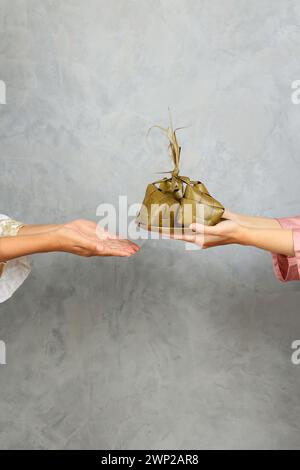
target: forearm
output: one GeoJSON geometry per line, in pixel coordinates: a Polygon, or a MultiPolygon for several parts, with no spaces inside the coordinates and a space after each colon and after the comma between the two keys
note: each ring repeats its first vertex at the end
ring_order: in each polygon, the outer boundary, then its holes
{"type": "Polygon", "coordinates": [[[25,225],[19,229],[17,237],[18,236],[29,235],[46,233],[47,232],[57,229],[61,225],[57,224],[31,224],[29,225],[25,225]]]}
{"type": "Polygon", "coordinates": [[[57,251],[57,244],[55,238],[56,237],[50,232],[42,234],[26,235],[19,235],[15,237],[6,237],[0,238],[0,262],[4,262],[19,257],[37,253],[41,253],[53,251],[57,251]]]}
{"type": "Polygon", "coordinates": [[[238,237],[238,243],[245,245],[252,246],[268,251],[272,253],[280,254],[288,256],[295,256],[294,248],[293,235],[293,230],[275,229],[265,229],[244,227],[240,229],[240,233],[238,237]]]}
{"type": "Polygon", "coordinates": [[[277,229],[282,228],[280,224],[275,218],[271,218],[252,216],[244,215],[232,212],[225,210],[224,214],[224,218],[235,221],[239,224],[249,228],[272,229],[277,229]]]}

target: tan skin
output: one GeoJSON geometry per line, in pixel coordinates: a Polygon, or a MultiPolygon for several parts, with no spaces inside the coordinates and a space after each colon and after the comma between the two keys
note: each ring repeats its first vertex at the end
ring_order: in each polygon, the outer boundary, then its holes
{"type": "MultiPolygon", "coordinates": [[[[103,230],[98,230],[95,222],[80,219],[64,224],[38,225],[27,225],[20,229],[17,237],[4,237],[0,239],[0,262],[7,261],[22,256],[34,253],[61,251],[87,257],[94,256],[117,256],[128,257],[138,252],[140,248],[133,242],[119,238],[103,230]]],[[[205,249],[220,245],[236,244],[252,246],[272,252],[294,257],[293,236],[292,230],[283,230],[276,219],[241,215],[227,210],[226,209],[223,216],[225,220],[212,227],[195,224],[191,226],[194,233],[186,235],[172,235],[172,238],[196,244],[205,249]]]]}
{"type": "Polygon", "coordinates": [[[293,231],[282,229],[278,221],[273,218],[269,218],[246,216],[225,210],[223,217],[225,219],[215,226],[206,226],[199,224],[191,224],[192,234],[178,235],[171,235],[171,238],[188,242],[194,243],[204,249],[223,245],[234,244],[238,244],[246,246],[253,246],[273,253],[282,254],[288,256],[294,256],[293,231]]]}
{"type": "Polygon", "coordinates": [[[96,223],[88,220],[80,219],[63,224],[37,225],[26,225],[20,229],[16,237],[4,237],[0,239],[0,262],[4,262],[18,257],[36,253],[51,252],[65,252],[85,257],[98,256],[111,256],[128,257],[133,255],[139,251],[139,246],[129,240],[123,239],[111,234],[103,229],[97,227],[96,223]]]}

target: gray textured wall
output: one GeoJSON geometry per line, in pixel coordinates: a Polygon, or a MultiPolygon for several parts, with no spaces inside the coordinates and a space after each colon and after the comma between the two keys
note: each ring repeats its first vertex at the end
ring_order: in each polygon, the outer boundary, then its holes
{"type": "MultiPolygon", "coordinates": [[[[94,218],[99,202],[117,202],[119,194],[127,194],[129,202],[141,201],[146,183],[157,178],[155,172],[168,170],[170,166],[162,137],[154,133],[149,142],[144,137],[150,124],[167,121],[167,107],[171,105],[176,125],[192,125],[180,135],[183,148],[182,173],[204,180],[216,197],[233,210],[262,215],[293,215],[300,212],[299,183],[300,107],[291,103],[291,82],[300,78],[300,5],[298,0],[11,0],[0,0],[0,78],[7,83],[7,104],[0,107],[1,158],[0,211],[29,222],[61,221],[76,217],[94,218]]],[[[0,448],[278,448],[299,447],[299,406],[300,367],[291,365],[291,341],[300,338],[300,284],[281,285],[273,277],[270,255],[250,248],[229,247],[188,253],[179,242],[143,240],[141,254],[131,259],[79,259],[66,255],[47,255],[34,258],[35,268],[30,278],[11,300],[0,306],[0,338],[7,343],[7,365],[0,367],[0,448]]]]}

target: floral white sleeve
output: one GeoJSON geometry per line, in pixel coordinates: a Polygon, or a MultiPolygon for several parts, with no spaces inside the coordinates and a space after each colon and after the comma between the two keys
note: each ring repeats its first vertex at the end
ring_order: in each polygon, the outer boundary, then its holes
{"type": "Polygon", "coordinates": [[[17,235],[18,232],[21,227],[25,225],[22,223],[9,218],[1,219],[1,217],[5,217],[3,215],[1,216],[0,214],[0,237],[13,236],[17,235]]]}
{"type": "MultiPolygon", "coordinates": [[[[27,258],[23,257],[4,263],[0,263],[0,303],[9,299],[25,280],[30,272],[31,268],[27,258]]],[[[11,219],[7,216],[0,214],[0,237],[16,236],[21,227],[25,224],[11,219]]]]}

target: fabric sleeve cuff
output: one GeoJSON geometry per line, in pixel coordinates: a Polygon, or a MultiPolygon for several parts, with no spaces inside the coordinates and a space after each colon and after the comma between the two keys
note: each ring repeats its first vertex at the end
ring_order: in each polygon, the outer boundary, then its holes
{"type": "MultiPolygon", "coordinates": [[[[296,230],[293,230],[293,235],[295,255],[291,257],[283,255],[277,254],[272,254],[273,266],[274,271],[277,278],[279,280],[282,282],[286,282],[294,280],[300,280],[300,231],[296,230]]],[[[286,226],[282,228],[287,228],[286,226]]]]}

